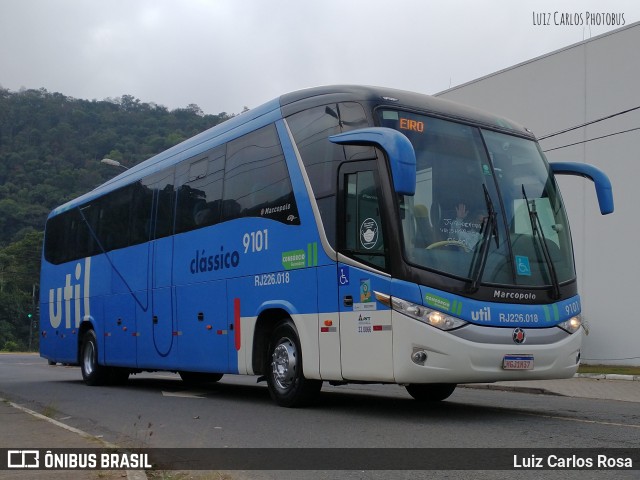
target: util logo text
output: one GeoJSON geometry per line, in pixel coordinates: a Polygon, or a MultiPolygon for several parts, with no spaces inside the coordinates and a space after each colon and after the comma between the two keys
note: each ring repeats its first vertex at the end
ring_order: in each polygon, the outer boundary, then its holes
{"type": "Polygon", "coordinates": [[[484,307],[479,310],[475,311],[472,311],[471,314],[472,320],[477,321],[491,321],[491,314],[490,307],[484,307]]]}
{"type": "Polygon", "coordinates": [[[72,274],[66,274],[65,283],[63,287],[53,288],[49,290],[49,317],[52,328],[58,328],[62,321],[64,309],[65,328],[71,328],[73,319],[75,328],[78,328],[82,319],[90,316],[90,300],[89,302],[91,259],[87,257],[84,262],[84,269],[79,261],[75,266],[74,279],[72,282],[72,274]],[[84,317],[81,310],[82,305],[84,308],[84,317]]]}

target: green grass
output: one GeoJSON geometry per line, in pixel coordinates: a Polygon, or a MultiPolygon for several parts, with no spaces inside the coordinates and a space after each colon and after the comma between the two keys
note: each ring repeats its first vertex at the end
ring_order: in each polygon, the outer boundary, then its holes
{"type": "Polygon", "coordinates": [[[186,472],[164,471],[151,471],[147,472],[148,479],[157,480],[234,480],[234,477],[228,474],[214,471],[190,471],[186,472]]]}
{"type": "Polygon", "coordinates": [[[587,365],[581,364],[578,369],[578,373],[585,373],[608,374],[618,374],[640,376],[640,367],[634,366],[627,366],[605,365],[587,365]]]}
{"type": "Polygon", "coordinates": [[[42,414],[46,417],[53,419],[59,414],[58,410],[53,406],[50,404],[43,408],[42,414]]]}

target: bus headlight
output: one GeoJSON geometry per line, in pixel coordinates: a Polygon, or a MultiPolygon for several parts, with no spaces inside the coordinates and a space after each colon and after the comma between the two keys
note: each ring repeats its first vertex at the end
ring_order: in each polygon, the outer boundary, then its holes
{"type": "Polygon", "coordinates": [[[575,333],[582,325],[582,322],[580,316],[574,316],[568,320],[557,325],[560,328],[571,334],[575,333]]]}
{"type": "Polygon", "coordinates": [[[391,306],[394,310],[424,323],[445,331],[455,329],[467,324],[468,322],[432,309],[403,300],[396,297],[391,297],[391,306]]]}

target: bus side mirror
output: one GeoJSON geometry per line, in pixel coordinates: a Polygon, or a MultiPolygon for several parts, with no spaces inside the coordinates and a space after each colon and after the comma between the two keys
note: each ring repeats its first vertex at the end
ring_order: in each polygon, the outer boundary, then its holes
{"type": "Polygon", "coordinates": [[[555,175],[573,175],[588,178],[594,182],[600,209],[602,215],[611,214],[614,210],[614,203],[611,184],[609,179],[606,174],[599,169],[593,166],[588,164],[568,162],[552,162],[550,166],[555,175]]]}
{"type": "Polygon", "coordinates": [[[371,127],[349,131],[341,134],[330,136],[329,140],[334,143],[344,145],[374,145],[384,150],[388,157],[392,174],[394,189],[398,194],[414,196],[416,186],[416,158],[413,146],[405,135],[393,129],[382,127],[371,127]]]}

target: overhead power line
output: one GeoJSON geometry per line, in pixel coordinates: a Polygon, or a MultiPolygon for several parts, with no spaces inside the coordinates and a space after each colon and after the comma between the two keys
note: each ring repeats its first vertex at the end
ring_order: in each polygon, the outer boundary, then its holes
{"type": "Polygon", "coordinates": [[[640,127],[634,128],[609,134],[594,138],[573,143],[558,147],[543,150],[545,153],[551,151],[560,149],[585,143],[600,139],[601,139],[613,136],[638,130],[640,130],[640,127]]]}
{"type": "MultiPolygon", "coordinates": [[[[626,110],[603,117],[572,127],[553,133],[545,135],[538,137],[538,140],[542,140],[556,136],[565,133],[587,126],[602,121],[624,114],[640,109],[640,105],[626,110]]],[[[618,133],[623,133],[622,131],[618,133]]]]}

